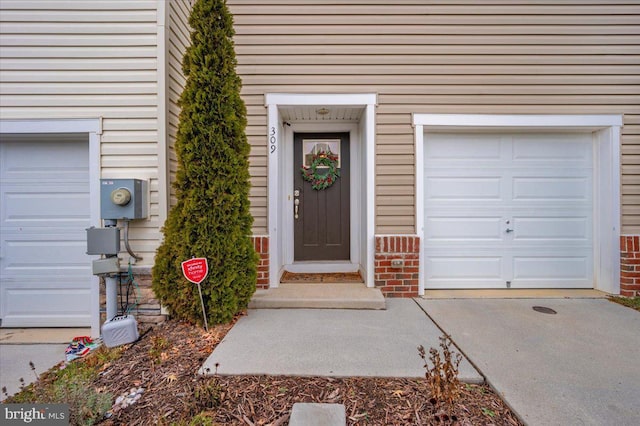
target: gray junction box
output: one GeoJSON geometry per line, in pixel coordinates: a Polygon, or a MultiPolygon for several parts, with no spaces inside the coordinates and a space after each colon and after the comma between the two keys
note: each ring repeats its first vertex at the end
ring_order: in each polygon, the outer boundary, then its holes
{"type": "Polygon", "coordinates": [[[101,209],[101,219],[114,220],[122,219],[126,220],[145,219],[148,217],[148,183],[146,180],[134,179],[101,179],[100,203],[101,209]]]}
{"type": "Polygon", "coordinates": [[[87,255],[103,255],[110,256],[117,255],[120,250],[120,229],[115,227],[103,228],[98,228],[92,227],[87,229],[87,255]]]}

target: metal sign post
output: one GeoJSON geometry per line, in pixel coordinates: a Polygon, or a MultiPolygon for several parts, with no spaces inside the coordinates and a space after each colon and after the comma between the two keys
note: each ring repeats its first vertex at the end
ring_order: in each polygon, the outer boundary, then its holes
{"type": "Polygon", "coordinates": [[[181,265],[183,273],[186,279],[191,282],[197,284],[202,307],[205,329],[208,333],[208,327],[206,311],[200,284],[205,279],[208,274],[208,263],[206,258],[192,258],[192,259],[182,262],[181,265]]]}

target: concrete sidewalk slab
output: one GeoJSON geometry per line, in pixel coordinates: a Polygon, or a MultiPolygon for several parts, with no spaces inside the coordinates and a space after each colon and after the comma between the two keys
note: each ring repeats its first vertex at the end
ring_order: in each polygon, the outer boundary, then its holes
{"type": "MultiPolygon", "coordinates": [[[[248,315],[240,319],[206,361],[200,371],[204,374],[245,375],[253,374],[345,377],[349,376],[406,377],[424,377],[423,362],[418,354],[417,347],[422,344],[425,348],[438,347],[441,332],[424,313],[413,299],[387,299],[387,310],[264,309],[248,311],[248,315]]],[[[478,383],[484,380],[465,359],[460,366],[460,377],[463,381],[478,383]]]]}
{"type": "Polygon", "coordinates": [[[453,340],[480,370],[514,410],[529,425],[640,425],[640,362],[640,313],[605,300],[591,299],[533,299],[522,300],[476,299],[472,300],[418,300],[431,318],[442,328],[451,334],[453,340]],[[542,314],[531,309],[535,305],[553,308],[558,314],[542,314]]]}
{"type": "MultiPolygon", "coordinates": [[[[29,366],[29,361],[33,362],[36,370],[36,374],[41,374],[65,359],[65,350],[68,344],[0,344],[0,389],[5,386],[8,394],[12,395],[16,393],[20,390],[20,378],[24,379],[26,385],[34,382],[36,378],[34,373],[29,366]]],[[[3,393],[0,399],[6,398],[3,393]]]]}

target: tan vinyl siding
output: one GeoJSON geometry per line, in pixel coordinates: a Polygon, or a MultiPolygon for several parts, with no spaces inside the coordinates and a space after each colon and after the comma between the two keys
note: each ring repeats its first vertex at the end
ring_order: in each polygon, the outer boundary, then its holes
{"type": "Polygon", "coordinates": [[[251,158],[253,179],[252,210],[256,219],[254,233],[266,234],[266,114],[263,95],[270,92],[327,93],[378,93],[378,104],[376,114],[376,234],[415,233],[414,142],[410,113],[624,114],[623,145],[623,233],[640,233],[640,38],[640,1],[509,0],[475,1],[404,0],[391,2],[384,0],[228,0],[236,25],[236,49],[249,115],[248,137],[253,148],[251,158]]]}
{"type": "Polygon", "coordinates": [[[113,178],[135,177],[150,180],[150,220],[132,223],[131,247],[144,258],[143,264],[150,265],[160,238],[158,208],[158,73],[157,0],[61,1],[15,1],[3,0],[0,4],[0,118],[13,119],[103,118],[103,133],[101,137],[101,176],[113,178]]]}
{"type": "MultiPolygon", "coordinates": [[[[186,81],[182,71],[182,60],[186,49],[190,44],[190,30],[188,22],[191,7],[189,0],[176,0],[168,4],[168,21],[167,25],[168,39],[166,56],[167,60],[167,74],[168,82],[166,98],[168,103],[167,109],[168,173],[169,182],[174,182],[177,169],[177,157],[174,149],[179,119],[180,108],[178,102],[186,81]]],[[[169,185],[170,206],[174,205],[176,201],[173,185],[169,185]]]]}

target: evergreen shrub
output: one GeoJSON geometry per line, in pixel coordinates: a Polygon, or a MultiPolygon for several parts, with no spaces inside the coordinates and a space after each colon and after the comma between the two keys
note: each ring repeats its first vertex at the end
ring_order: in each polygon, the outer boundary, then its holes
{"type": "Polygon", "coordinates": [[[241,80],[236,73],[236,62],[233,40],[233,19],[224,0],[197,0],[188,19],[192,29],[191,44],[187,49],[183,61],[183,71],[187,81],[180,99],[181,110],[175,147],[178,165],[174,186],[177,200],[170,212],[163,228],[164,239],[157,251],[152,274],[152,286],[156,295],[174,317],[202,324],[202,311],[197,286],[183,278],[180,263],[193,257],[208,258],[209,274],[201,285],[209,324],[229,322],[235,314],[246,308],[256,286],[258,258],[250,237],[253,220],[249,210],[249,146],[246,136],[246,108],[240,96],[241,80]]]}

